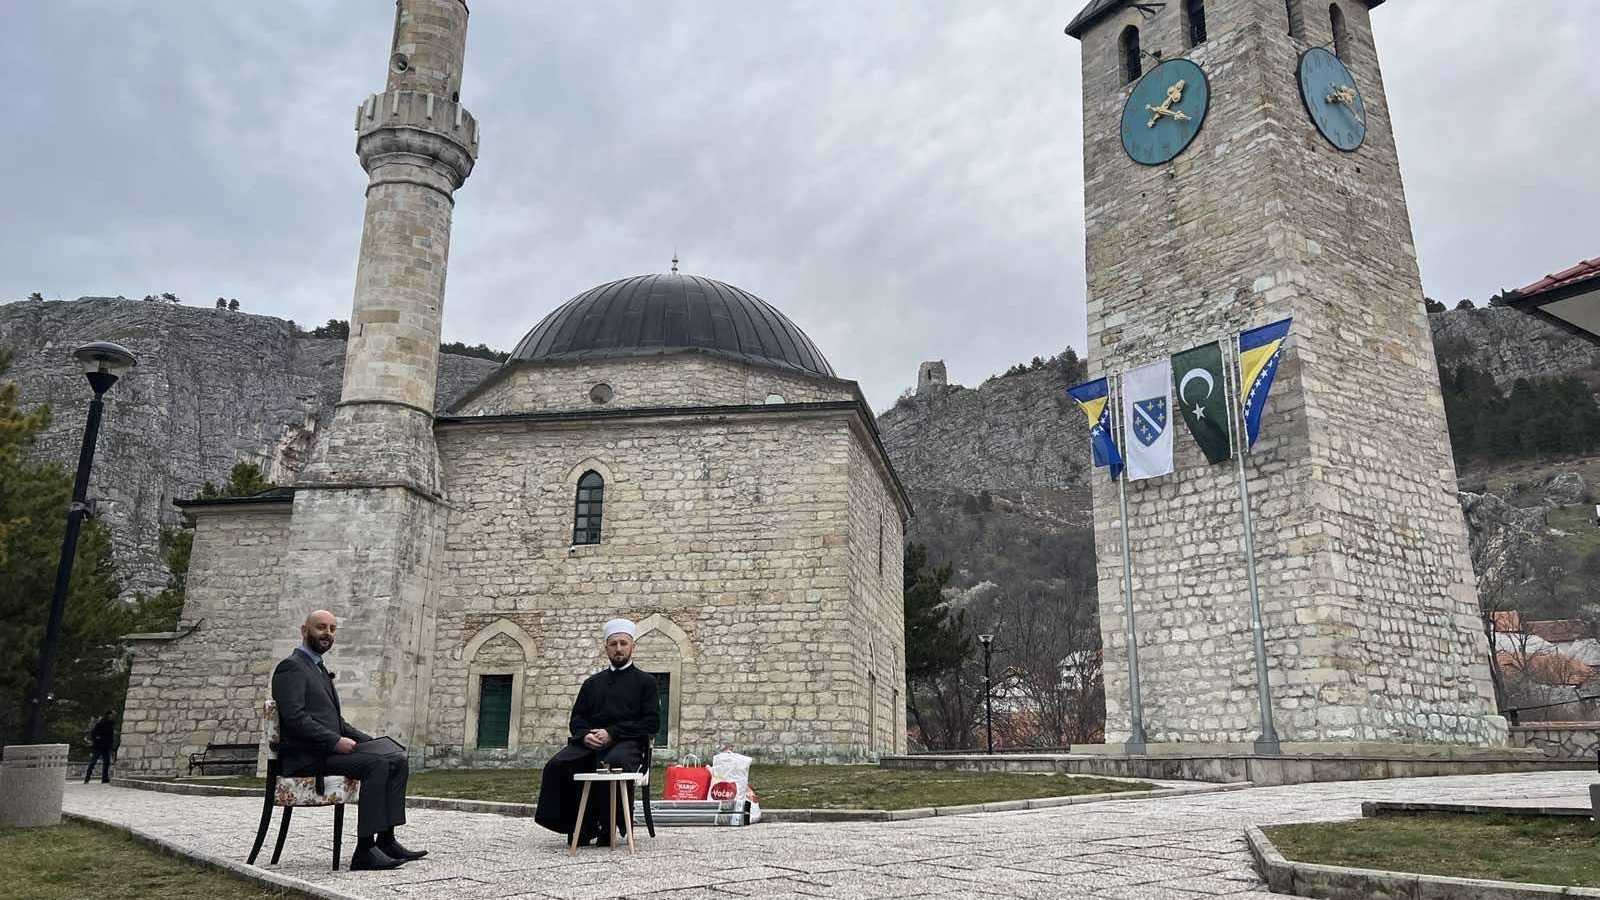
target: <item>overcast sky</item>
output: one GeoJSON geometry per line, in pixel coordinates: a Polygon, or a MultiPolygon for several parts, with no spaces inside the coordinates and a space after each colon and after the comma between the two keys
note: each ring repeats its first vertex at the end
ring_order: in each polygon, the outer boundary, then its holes
{"type": "MultiPolygon", "coordinates": [[[[1083,242],[1078,45],[1061,31],[1082,0],[888,0],[645,2],[474,0],[462,99],[482,123],[482,160],[457,199],[444,338],[507,348],[560,302],[599,282],[666,269],[676,248],[685,270],[734,283],[773,302],[808,332],[843,376],[856,378],[880,410],[913,381],[919,360],[945,358],[952,381],[972,385],[1018,361],[1084,345],[1083,242]]],[[[14,84],[0,93],[4,227],[0,231],[0,299],[175,291],[188,304],[235,296],[247,310],[313,323],[348,317],[365,179],[353,155],[353,108],[383,83],[393,9],[386,0],[8,0],[4,44],[14,84]]],[[[1588,0],[1396,0],[1373,13],[1427,293],[1439,300],[1481,299],[1600,253],[1600,69],[1591,62],[1600,27],[1588,0]]]]}

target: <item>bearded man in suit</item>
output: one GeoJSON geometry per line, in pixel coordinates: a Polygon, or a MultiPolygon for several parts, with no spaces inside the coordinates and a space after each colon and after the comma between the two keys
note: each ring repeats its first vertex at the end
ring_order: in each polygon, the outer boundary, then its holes
{"type": "Polygon", "coordinates": [[[404,803],[409,770],[405,754],[357,751],[357,744],[374,738],[343,720],[333,675],[326,668],[322,658],[333,647],[338,624],[333,614],[325,610],[312,611],[301,627],[302,643],[276,666],[270,686],[280,723],[279,751],[283,775],[294,777],[333,775],[353,777],[361,781],[358,817],[358,841],[350,863],[350,870],[392,869],[407,861],[423,858],[428,851],[410,851],[397,842],[393,828],[406,823],[404,803]]]}

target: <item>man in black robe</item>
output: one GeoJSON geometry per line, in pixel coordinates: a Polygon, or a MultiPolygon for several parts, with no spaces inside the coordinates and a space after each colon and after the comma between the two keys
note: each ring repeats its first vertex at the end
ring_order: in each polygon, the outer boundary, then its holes
{"type": "MultiPolygon", "coordinates": [[[[584,823],[577,822],[581,785],[573,781],[574,774],[594,772],[604,766],[637,772],[642,764],[647,743],[659,729],[658,686],[654,675],[640,671],[631,661],[637,627],[627,619],[613,619],[604,627],[603,640],[610,667],[589,677],[580,689],[569,720],[570,738],[566,746],[552,757],[544,766],[535,819],[540,826],[569,836],[581,826],[579,843],[611,843],[616,836],[609,833],[605,785],[591,790],[584,823]]],[[[618,810],[618,821],[626,817],[626,810],[618,810]]]]}

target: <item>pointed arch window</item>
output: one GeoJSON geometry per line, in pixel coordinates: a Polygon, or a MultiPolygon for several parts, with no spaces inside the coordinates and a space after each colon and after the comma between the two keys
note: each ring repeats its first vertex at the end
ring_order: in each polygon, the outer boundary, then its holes
{"type": "Polygon", "coordinates": [[[588,470],[577,481],[573,541],[574,545],[600,544],[601,540],[601,529],[604,488],[604,478],[596,471],[588,470]]]}
{"type": "Polygon", "coordinates": [[[1331,4],[1329,8],[1329,14],[1334,46],[1335,55],[1345,61],[1349,61],[1347,32],[1343,12],[1337,4],[1331,4]]]}
{"type": "Polygon", "coordinates": [[[1287,19],[1287,30],[1289,35],[1296,40],[1305,41],[1303,14],[1301,8],[1301,0],[1285,0],[1287,19]]]}
{"type": "Polygon", "coordinates": [[[1189,47],[1193,47],[1206,42],[1207,36],[1204,0],[1184,0],[1184,5],[1189,47]]]}
{"type": "Polygon", "coordinates": [[[1125,83],[1131,83],[1139,79],[1142,73],[1142,67],[1139,31],[1136,26],[1130,25],[1123,30],[1120,39],[1120,49],[1124,71],[1125,83]]]}

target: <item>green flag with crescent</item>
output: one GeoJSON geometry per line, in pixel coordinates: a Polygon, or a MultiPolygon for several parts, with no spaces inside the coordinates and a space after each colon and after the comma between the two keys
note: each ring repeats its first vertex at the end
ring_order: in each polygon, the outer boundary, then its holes
{"type": "Polygon", "coordinates": [[[1229,415],[1225,388],[1223,355],[1219,343],[1214,342],[1175,354],[1172,358],[1172,375],[1174,382],[1174,399],[1188,428],[1210,463],[1224,462],[1232,458],[1229,415]]]}

